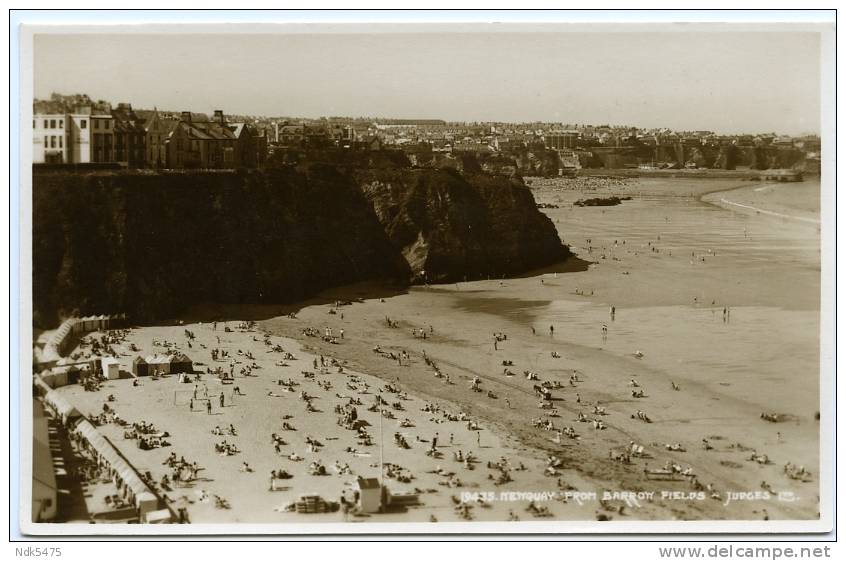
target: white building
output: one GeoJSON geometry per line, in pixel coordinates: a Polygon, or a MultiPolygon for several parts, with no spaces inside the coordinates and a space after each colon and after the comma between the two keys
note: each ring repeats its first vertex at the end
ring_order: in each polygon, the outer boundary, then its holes
{"type": "Polygon", "coordinates": [[[75,113],[59,114],[34,114],[33,119],[33,163],[62,164],[90,163],[95,162],[105,163],[114,161],[114,118],[109,114],[93,114],[90,108],[80,108],[75,113]]]}
{"type": "Polygon", "coordinates": [[[64,114],[38,114],[33,116],[33,163],[67,163],[68,148],[67,143],[68,116],[64,114]]]}

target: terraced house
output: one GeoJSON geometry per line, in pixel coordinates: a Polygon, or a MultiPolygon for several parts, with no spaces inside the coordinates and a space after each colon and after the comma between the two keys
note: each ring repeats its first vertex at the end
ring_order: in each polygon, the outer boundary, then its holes
{"type": "Polygon", "coordinates": [[[189,112],[183,112],[181,119],[170,134],[167,142],[167,167],[172,168],[219,169],[231,169],[243,167],[260,167],[264,164],[266,148],[266,138],[263,134],[259,135],[252,127],[243,123],[228,123],[221,110],[216,110],[213,119],[189,112]]]}

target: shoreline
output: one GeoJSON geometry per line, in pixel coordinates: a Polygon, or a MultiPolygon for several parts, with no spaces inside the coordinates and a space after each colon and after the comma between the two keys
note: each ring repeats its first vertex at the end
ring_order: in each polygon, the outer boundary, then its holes
{"type": "MultiPolygon", "coordinates": [[[[814,218],[789,214],[738,202],[733,201],[721,195],[727,195],[731,193],[749,188],[749,185],[742,185],[735,188],[704,193],[698,198],[701,202],[731,211],[749,215],[763,215],[787,220],[800,222],[814,225],[818,227],[822,224],[820,218],[814,218]]],[[[779,187],[790,188],[790,184],[771,182],[765,182],[756,187],[753,191],[758,192],[770,187],[779,187]]]]}

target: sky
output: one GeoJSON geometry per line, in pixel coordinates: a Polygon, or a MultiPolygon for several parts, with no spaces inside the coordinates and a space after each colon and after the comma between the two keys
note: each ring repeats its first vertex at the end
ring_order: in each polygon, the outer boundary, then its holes
{"type": "Polygon", "coordinates": [[[453,121],[535,121],[665,127],[677,130],[710,130],[724,134],[772,132],[787,134],[820,133],[820,39],[813,32],[603,32],[599,26],[595,32],[545,32],[329,33],[197,34],[37,34],[34,39],[34,94],[42,99],[53,93],[86,93],[95,99],[132,103],[133,107],[206,112],[221,108],[227,114],[308,117],[333,116],[443,119],[453,121]]]}

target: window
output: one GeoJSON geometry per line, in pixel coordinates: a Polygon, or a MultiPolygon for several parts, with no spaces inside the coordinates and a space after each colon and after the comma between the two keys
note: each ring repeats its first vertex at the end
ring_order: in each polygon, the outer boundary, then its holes
{"type": "Polygon", "coordinates": [[[45,119],[43,121],[43,128],[48,128],[48,121],[49,120],[45,119]]]}
{"type": "Polygon", "coordinates": [[[93,121],[94,125],[94,129],[99,129],[99,124],[100,124],[99,120],[95,120],[93,121]]]}
{"type": "Polygon", "coordinates": [[[55,148],[56,144],[56,137],[54,136],[50,136],[50,146],[51,148],[55,148]]]}
{"type": "Polygon", "coordinates": [[[56,127],[56,120],[52,119],[50,121],[50,127],[51,129],[55,129],[56,127]]]}
{"type": "Polygon", "coordinates": [[[64,121],[62,120],[61,119],[58,123],[60,129],[64,129],[63,128],[64,121]]]}
{"type": "Polygon", "coordinates": [[[64,137],[60,136],[58,138],[58,144],[59,148],[62,148],[63,146],[63,138],[64,137]]]}
{"type": "Polygon", "coordinates": [[[106,120],[104,122],[104,127],[107,131],[108,130],[110,125],[110,121],[106,120]]]}
{"type": "Polygon", "coordinates": [[[84,119],[83,118],[80,122],[80,128],[82,129],[86,129],[87,127],[87,121],[84,119]]]}

